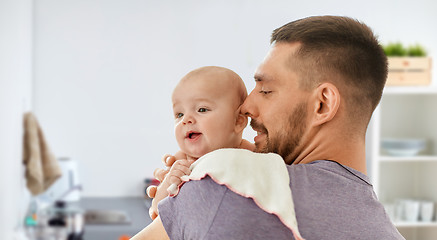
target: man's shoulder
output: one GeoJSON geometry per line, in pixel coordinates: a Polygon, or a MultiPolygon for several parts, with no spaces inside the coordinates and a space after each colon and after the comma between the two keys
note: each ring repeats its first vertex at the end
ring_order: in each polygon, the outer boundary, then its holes
{"type": "Polygon", "coordinates": [[[198,197],[207,198],[212,197],[216,198],[223,195],[227,191],[227,187],[223,185],[219,184],[210,177],[211,176],[206,175],[206,176],[198,180],[192,180],[185,183],[184,184],[181,188],[179,193],[176,197],[176,198],[189,197],[194,197],[195,194],[198,197]]]}
{"type": "Polygon", "coordinates": [[[353,169],[331,161],[316,161],[309,164],[300,164],[288,166],[290,178],[290,184],[293,194],[297,218],[301,232],[304,237],[316,239],[402,239],[402,237],[393,225],[387,216],[382,205],[377,199],[372,186],[367,176],[353,169]],[[320,219],[315,222],[314,219],[320,219]]]}
{"type": "Polygon", "coordinates": [[[200,180],[190,181],[184,184],[181,188],[178,195],[174,197],[170,197],[166,198],[160,202],[158,208],[164,227],[171,239],[203,239],[209,228],[221,204],[221,202],[227,190],[225,186],[220,185],[213,181],[210,177],[206,176],[200,180]],[[180,230],[184,228],[184,232],[180,230]]]}
{"type": "Polygon", "coordinates": [[[298,177],[303,175],[307,177],[308,176],[314,176],[316,179],[321,178],[325,181],[328,180],[332,180],[336,182],[344,180],[345,181],[348,179],[367,186],[372,186],[370,179],[368,176],[350,167],[346,166],[334,161],[328,160],[318,160],[310,163],[304,164],[287,165],[287,169],[289,173],[291,180],[294,177],[298,177]]]}

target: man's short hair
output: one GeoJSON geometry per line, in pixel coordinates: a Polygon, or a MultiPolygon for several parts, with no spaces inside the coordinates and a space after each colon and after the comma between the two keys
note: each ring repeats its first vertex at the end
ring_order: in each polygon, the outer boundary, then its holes
{"type": "Polygon", "coordinates": [[[300,73],[300,86],[305,89],[311,89],[324,82],[338,83],[347,89],[347,97],[353,108],[361,108],[360,112],[349,112],[357,117],[365,115],[369,120],[372,113],[380,101],[387,76],[387,58],[376,37],[368,26],[352,18],[335,16],[310,17],[291,22],[273,31],[271,39],[272,44],[284,42],[292,43],[296,42],[300,43],[300,48],[294,55],[290,56],[292,69],[300,73]]]}

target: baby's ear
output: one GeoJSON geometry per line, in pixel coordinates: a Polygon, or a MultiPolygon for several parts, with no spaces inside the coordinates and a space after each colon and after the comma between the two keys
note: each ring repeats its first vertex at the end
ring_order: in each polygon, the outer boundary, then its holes
{"type": "Polygon", "coordinates": [[[238,113],[235,126],[235,132],[237,133],[241,133],[247,125],[248,121],[248,117],[246,115],[239,113],[238,113]]]}

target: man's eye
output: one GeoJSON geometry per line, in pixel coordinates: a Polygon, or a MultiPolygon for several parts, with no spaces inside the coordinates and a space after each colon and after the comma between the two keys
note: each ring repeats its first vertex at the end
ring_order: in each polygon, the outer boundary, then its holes
{"type": "Polygon", "coordinates": [[[262,90],[258,92],[262,94],[264,95],[267,95],[271,93],[273,91],[266,91],[262,90]]]}
{"type": "Polygon", "coordinates": [[[206,108],[199,108],[198,112],[206,112],[209,110],[206,108]]]}
{"type": "Polygon", "coordinates": [[[183,113],[177,113],[176,116],[176,118],[180,118],[183,117],[183,113]]]}

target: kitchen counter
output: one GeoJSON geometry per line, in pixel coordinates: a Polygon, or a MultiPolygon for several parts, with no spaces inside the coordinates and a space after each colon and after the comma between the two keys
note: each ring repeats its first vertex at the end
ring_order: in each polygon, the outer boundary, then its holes
{"type": "Polygon", "coordinates": [[[104,197],[98,198],[83,198],[80,202],[80,206],[84,211],[97,210],[113,210],[125,212],[130,220],[128,223],[93,224],[85,224],[84,240],[118,240],[120,236],[127,235],[131,237],[137,233],[146,226],[152,222],[148,214],[148,209],[150,205],[151,201],[147,200],[142,197],[112,197],[108,198],[104,197]]]}

